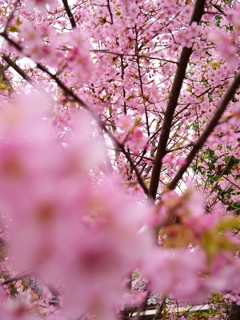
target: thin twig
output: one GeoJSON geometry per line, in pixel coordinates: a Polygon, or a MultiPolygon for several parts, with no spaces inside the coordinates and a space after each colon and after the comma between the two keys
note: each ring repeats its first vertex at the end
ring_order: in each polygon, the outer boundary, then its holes
{"type": "Polygon", "coordinates": [[[166,298],[164,298],[160,304],[158,306],[155,314],[153,318],[153,320],[155,320],[160,319],[163,311],[166,300],[166,298]]]}
{"type": "Polygon", "coordinates": [[[146,296],[143,302],[138,308],[137,312],[134,318],[132,319],[135,320],[139,320],[142,312],[144,312],[146,308],[148,298],[150,294],[150,293],[148,290],[146,293],[146,296]]]}
{"type": "Polygon", "coordinates": [[[95,50],[90,50],[90,52],[99,53],[103,53],[115,55],[122,57],[124,56],[129,57],[143,58],[147,60],[147,59],[163,61],[163,62],[167,62],[175,64],[179,64],[177,63],[179,62],[171,60],[157,57],[153,57],[148,55],[133,54],[122,53],[114,52],[106,50],[100,49],[93,49],[95,50]]]}
{"type": "Polygon", "coordinates": [[[196,155],[202,147],[214,129],[218,124],[218,122],[228,105],[228,104],[234,96],[236,92],[236,91],[240,85],[240,72],[236,77],[232,84],[228,89],[225,94],[216,112],[207,126],[194,145],[192,150],[190,152],[186,159],[186,164],[181,167],[172,181],[168,187],[170,189],[175,189],[178,183],[196,155]]]}
{"type": "Polygon", "coordinates": [[[13,277],[7,279],[1,282],[0,281],[0,286],[3,286],[8,284],[14,282],[21,280],[28,277],[32,276],[32,274],[28,273],[22,273],[20,274],[19,274],[13,277]]]}
{"type": "Polygon", "coordinates": [[[4,29],[4,32],[7,32],[7,30],[14,16],[15,10],[16,12],[17,5],[19,1],[20,0],[16,0],[14,4],[13,5],[14,7],[8,19],[4,29]]]}
{"type": "MultiPolygon", "coordinates": [[[[155,199],[156,197],[162,165],[162,160],[166,153],[166,148],[170,133],[173,118],[175,110],[177,106],[178,100],[182,86],[185,76],[190,57],[192,53],[192,48],[184,47],[181,53],[178,66],[173,83],[167,107],[165,114],[163,123],[156,154],[151,177],[150,184],[150,193],[152,198],[155,199]]],[[[192,22],[200,23],[203,13],[206,0],[196,0],[192,16],[189,24],[191,25],[192,22]]]]}
{"type": "Polygon", "coordinates": [[[111,21],[111,24],[113,24],[113,17],[110,5],[110,0],[107,0],[107,5],[110,17],[111,21]]]}

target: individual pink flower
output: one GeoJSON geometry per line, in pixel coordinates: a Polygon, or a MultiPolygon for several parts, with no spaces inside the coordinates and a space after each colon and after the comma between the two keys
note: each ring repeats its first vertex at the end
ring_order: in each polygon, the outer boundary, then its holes
{"type": "Polygon", "coordinates": [[[145,148],[146,148],[147,142],[148,142],[148,138],[145,136],[143,134],[142,130],[137,127],[136,127],[133,132],[133,133],[130,134],[128,140],[127,139],[127,144],[129,147],[129,148],[133,150],[133,152],[137,154],[139,151],[145,148]]]}
{"type": "Polygon", "coordinates": [[[122,130],[126,130],[126,131],[130,130],[133,125],[133,121],[132,117],[124,114],[123,114],[118,118],[117,123],[117,124],[122,130]]]}
{"type": "Polygon", "coordinates": [[[189,37],[194,38],[198,36],[200,30],[200,26],[196,23],[198,22],[193,21],[191,25],[189,26],[188,27],[187,32],[189,37]]]}
{"type": "Polygon", "coordinates": [[[233,23],[233,25],[237,28],[235,29],[239,29],[240,25],[239,23],[240,19],[240,6],[238,5],[237,5],[233,8],[235,9],[230,9],[226,10],[227,17],[229,21],[233,23]]]}
{"type": "Polygon", "coordinates": [[[76,73],[76,81],[80,80],[84,82],[88,81],[92,74],[93,66],[93,62],[90,53],[89,48],[90,50],[89,42],[87,39],[87,35],[80,32],[80,31],[76,29],[65,35],[63,42],[67,42],[68,46],[70,45],[70,49],[68,54],[66,60],[68,67],[76,73]]]}
{"type": "Polygon", "coordinates": [[[187,161],[186,163],[186,159],[182,158],[178,158],[176,162],[176,166],[177,165],[183,166],[186,165],[187,161]]]}
{"type": "Polygon", "coordinates": [[[165,250],[158,248],[153,255],[151,261],[144,270],[144,275],[150,280],[152,291],[166,295],[170,294],[183,301],[202,302],[207,296],[208,292],[202,285],[202,281],[200,275],[205,269],[205,256],[203,252],[199,250],[195,252],[180,250],[165,250]],[[155,277],[157,273],[159,276],[155,277]],[[196,295],[197,291],[199,295],[196,295]]]}
{"type": "Polygon", "coordinates": [[[229,64],[232,69],[234,69],[238,66],[239,62],[238,57],[237,59],[236,55],[238,51],[237,47],[232,43],[227,34],[225,34],[222,30],[218,29],[214,29],[209,33],[208,38],[210,40],[215,42],[217,46],[218,51],[220,52],[222,56],[229,64]]]}
{"type": "Polygon", "coordinates": [[[53,8],[55,8],[57,4],[57,0],[28,0],[27,3],[27,9],[30,10],[34,9],[36,7],[41,10],[42,13],[46,13],[46,5],[48,5],[52,7],[53,8]]]}
{"type": "Polygon", "coordinates": [[[172,156],[167,154],[163,157],[162,162],[163,163],[172,163],[173,161],[172,156]]]}

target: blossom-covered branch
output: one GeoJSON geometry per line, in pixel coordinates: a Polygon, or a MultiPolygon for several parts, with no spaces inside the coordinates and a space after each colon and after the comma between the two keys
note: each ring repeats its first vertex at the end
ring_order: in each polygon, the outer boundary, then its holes
{"type": "Polygon", "coordinates": [[[238,74],[231,85],[226,92],[213,117],[207,125],[204,131],[197,141],[195,143],[192,149],[186,159],[186,163],[183,165],[181,167],[176,175],[169,185],[168,188],[172,190],[173,188],[174,190],[177,185],[177,184],[184,174],[196,155],[202,147],[205,142],[210,135],[218,124],[219,120],[223,114],[227,107],[230,101],[233,99],[236,92],[240,85],[240,74],[238,74]]]}
{"type": "MultiPolygon", "coordinates": [[[[184,78],[185,78],[186,71],[189,61],[189,59],[192,53],[192,48],[184,47],[181,53],[176,73],[170,94],[168,104],[165,112],[164,119],[161,130],[157,151],[155,156],[154,163],[152,171],[150,187],[150,195],[155,199],[157,192],[159,180],[162,164],[162,160],[166,153],[166,147],[170,132],[173,117],[178,101],[184,78]]],[[[194,10],[190,22],[190,26],[193,22],[200,23],[201,19],[204,12],[205,1],[201,0],[197,0],[195,4],[194,10]]]]}

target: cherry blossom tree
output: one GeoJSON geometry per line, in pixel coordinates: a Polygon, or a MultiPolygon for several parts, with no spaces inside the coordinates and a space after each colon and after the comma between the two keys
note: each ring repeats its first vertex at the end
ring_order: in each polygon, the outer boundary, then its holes
{"type": "Polygon", "coordinates": [[[240,163],[240,75],[239,71],[240,5],[236,0],[20,0],[1,0],[0,15],[1,56],[0,65],[0,208],[1,215],[0,313],[3,320],[28,319],[67,320],[90,319],[139,319],[152,299],[157,306],[153,319],[188,319],[192,305],[208,304],[207,319],[224,319],[235,320],[240,311],[240,261],[239,257],[240,163]],[[173,305],[188,306],[181,313],[173,305]]]}

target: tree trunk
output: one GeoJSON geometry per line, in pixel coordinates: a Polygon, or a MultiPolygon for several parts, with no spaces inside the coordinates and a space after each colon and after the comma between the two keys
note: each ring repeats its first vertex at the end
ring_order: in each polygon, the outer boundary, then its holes
{"type": "Polygon", "coordinates": [[[232,302],[230,313],[228,319],[229,320],[240,320],[240,306],[238,305],[234,302],[232,302]]]}

